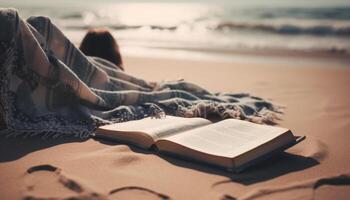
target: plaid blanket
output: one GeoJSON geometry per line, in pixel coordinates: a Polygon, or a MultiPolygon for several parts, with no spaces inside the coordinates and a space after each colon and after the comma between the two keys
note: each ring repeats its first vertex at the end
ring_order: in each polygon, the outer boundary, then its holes
{"type": "Polygon", "coordinates": [[[16,10],[10,9],[0,9],[0,119],[2,126],[0,133],[9,136],[21,135],[25,137],[37,135],[57,137],[64,135],[72,135],[83,138],[88,137],[100,125],[144,118],[149,116],[162,117],[167,114],[184,117],[207,117],[211,115],[216,115],[223,119],[228,118],[236,118],[261,123],[272,123],[277,118],[275,114],[280,108],[265,100],[245,94],[212,93],[192,83],[184,81],[176,81],[151,83],[123,72],[117,66],[101,58],[87,57],[73,45],[67,37],[46,17],[31,17],[25,21],[20,18],[16,10]]]}

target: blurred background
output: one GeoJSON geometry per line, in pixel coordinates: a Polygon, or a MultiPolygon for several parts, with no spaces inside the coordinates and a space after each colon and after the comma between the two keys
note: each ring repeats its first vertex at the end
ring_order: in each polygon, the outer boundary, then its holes
{"type": "Polygon", "coordinates": [[[181,1],[177,0],[147,1],[99,0],[100,1],[84,0],[0,0],[0,7],[14,7],[19,10],[21,16],[25,18],[31,15],[45,15],[51,18],[75,44],[79,44],[87,29],[94,27],[108,27],[119,42],[124,54],[131,55],[165,57],[172,56],[186,58],[208,58],[213,57],[223,59],[233,59],[232,52],[270,52],[302,53],[330,53],[334,55],[347,56],[350,50],[350,1],[346,0],[259,0],[220,0],[216,1],[204,0],[181,1]]]}

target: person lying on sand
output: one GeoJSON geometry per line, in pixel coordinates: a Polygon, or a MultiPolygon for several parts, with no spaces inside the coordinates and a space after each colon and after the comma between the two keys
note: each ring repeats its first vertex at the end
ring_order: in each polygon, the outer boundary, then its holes
{"type": "Polygon", "coordinates": [[[116,65],[119,68],[124,71],[123,63],[121,54],[119,48],[119,46],[117,42],[110,32],[106,29],[102,28],[98,29],[91,29],[87,32],[82,41],[79,48],[85,55],[89,56],[98,57],[109,61],[116,65]]]}
{"type": "MultiPolygon", "coordinates": [[[[149,116],[158,117],[169,115],[184,117],[202,117],[206,118],[210,115],[217,115],[220,119],[235,118],[261,123],[272,123],[276,117],[275,113],[279,108],[266,100],[243,93],[236,94],[228,93],[213,93],[195,84],[184,81],[159,81],[155,84],[129,74],[123,71],[121,57],[119,52],[120,62],[110,60],[106,57],[92,57],[86,55],[99,56],[98,52],[84,54],[85,49],[82,43],[83,52],[74,46],[70,41],[48,17],[33,17],[23,20],[15,9],[0,9],[0,117],[5,125],[0,133],[10,136],[25,135],[41,135],[45,137],[56,137],[64,135],[73,135],[79,137],[89,137],[100,125],[144,118],[149,116]]],[[[232,74],[232,78],[239,78],[238,74],[232,74]]],[[[117,46],[112,46],[116,52],[118,50],[117,46]]],[[[113,43],[107,33],[107,38],[113,43]]],[[[110,46],[110,42],[106,47],[110,46]]]]}

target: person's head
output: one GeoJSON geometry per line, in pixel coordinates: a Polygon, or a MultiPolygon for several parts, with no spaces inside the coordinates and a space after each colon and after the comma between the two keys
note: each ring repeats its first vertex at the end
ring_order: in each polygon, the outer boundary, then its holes
{"type": "Polygon", "coordinates": [[[107,60],[113,63],[123,69],[123,64],[121,55],[119,49],[119,47],[116,41],[110,32],[106,29],[90,29],[85,36],[82,41],[80,47],[80,49],[85,55],[90,56],[99,57],[107,60]]]}

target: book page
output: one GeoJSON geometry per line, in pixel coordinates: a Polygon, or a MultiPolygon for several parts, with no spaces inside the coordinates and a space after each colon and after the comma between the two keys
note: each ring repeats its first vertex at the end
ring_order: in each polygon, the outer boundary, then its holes
{"type": "Polygon", "coordinates": [[[252,149],[269,141],[284,133],[288,132],[288,129],[277,127],[256,124],[240,120],[232,119],[228,119],[220,122],[188,131],[181,134],[171,136],[165,139],[179,144],[198,151],[219,156],[230,157],[232,158],[252,149]]]}
{"type": "MultiPolygon", "coordinates": [[[[113,129],[119,132],[140,132],[145,133],[151,136],[154,140],[178,133],[184,131],[198,127],[207,125],[212,123],[210,121],[202,118],[186,118],[170,116],[167,116],[163,119],[158,119],[149,117],[141,120],[137,120],[121,123],[113,124],[113,129]]],[[[109,126],[111,125],[106,125],[109,126]]]]}

